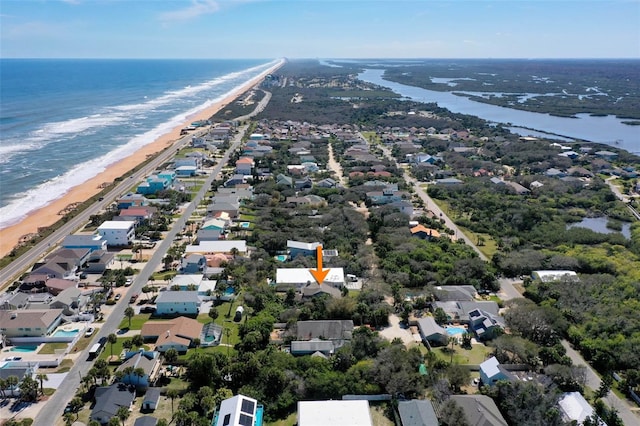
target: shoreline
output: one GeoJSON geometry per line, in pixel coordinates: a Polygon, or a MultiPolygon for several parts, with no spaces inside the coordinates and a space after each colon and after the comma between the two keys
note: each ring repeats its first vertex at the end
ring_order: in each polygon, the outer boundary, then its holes
{"type": "Polygon", "coordinates": [[[37,232],[38,228],[51,226],[62,218],[58,213],[71,204],[85,201],[102,191],[100,184],[112,182],[146,161],[148,157],[156,154],[175,143],[180,137],[180,131],[194,121],[207,120],[229,104],[254,87],[268,75],[282,66],[285,61],[281,61],[247,82],[216,103],[191,116],[181,124],[162,136],[142,147],[133,154],[107,166],[104,171],[84,182],[71,188],[65,193],[45,206],[30,213],[19,222],[0,230],[0,257],[6,256],[19,242],[22,236],[37,232]]]}

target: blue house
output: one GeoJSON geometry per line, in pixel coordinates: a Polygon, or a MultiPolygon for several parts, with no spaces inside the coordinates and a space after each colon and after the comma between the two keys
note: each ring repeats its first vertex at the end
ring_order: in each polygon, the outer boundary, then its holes
{"type": "Polygon", "coordinates": [[[199,307],[201,303],[197,291],[165,291],[160,293],[156,300],[156,315],[197,315],[199,312],[199,307]]]}
{"type": "Polygon", "coordinates": [[[151,351],[143,351],[142,349],[139,351],[126,353],[124,361],[115,371],[122,371],[123,375],[119,382],[129,385],[135,386],[139,389],[146,389],[155,378],[160,369],[161,363],[159,356],[159,352],[151,351]],[[139,371],[140,375],[137,374],[135,370],[139,371]],[[133,370],[129,369],[130,366],[133,370]]]}
{"type": "Polygon", "coordinates": [[[291,240],[287,240],[287,249],[289,252],[290,258],[294,258],[299,255],[306,256],[316,256],[316,248],[321,244],[318,242],[308,243],[291,240]]]}
{"type": "Polygon", "coordinates": [[[512,380],[513,375],[503,368],[495,357],[492,357],[480,364],[480,376],[482,384],[492,386],[500,380],[512,380]]]}
{"type": "Polygon", "coordinates": [[[168,189],[171,185],[171,180],[166,176],[161,178],[160,175],[152,175],[147,178],[145,182],[141,183],[137,188],[137,192],[144,195],[155,194],[161,191],[168,189]]]}
{"type": "Polygon", "coordinates": [[[149,205],[149,201],[144,196],[140,194],[129,193],[117,200],[117,209],[126,209],[132,207],[137,207],[149,205]]]}

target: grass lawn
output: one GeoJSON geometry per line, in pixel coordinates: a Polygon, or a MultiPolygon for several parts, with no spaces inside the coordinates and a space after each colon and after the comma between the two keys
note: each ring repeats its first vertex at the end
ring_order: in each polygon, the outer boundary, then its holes
{"type": "Polygon", "coordinates": [[[73,365],[73,361],[70,359],[63,359],[59,366],[54,369],[50,371],[50,373],[63,373],[68,372],[73,365]]]}
{"type": "Polygon", "coordinates": [[[52,343],[45,343],[42,347],[38,352],[38,354],[55,354],[56,350],[61,351],[67,348],[67,347],[69,343],[61,342],[56,342],[52,343]]]}
{"type": "MultiPolygon", "coordinates": [[[[462,348],[458,345],[454,346],[453,362],[457,364],[466,364],[477,365],[486,360],[488,355],[492,352],[491,348],[484,346],[486,345],[477,344],[472,346],[471,350],[462,348]]],[[[447,362],[451,362],[451,355],[444,350],[444,346],[433,349],[438,358],[447,362]]]]}
{"type": "Polygon", "coordinates": [[[156,281],[168,281],[172,279],[173,277],[177,275],[177,271],[163,271],[159,272],[154,272],[151,277],[151,280],[156,281]]]}
{"type": "MultiPolygon", "coordinates": [[[[123,342],[131,339],[127,337],[119,337],[113,345],[113,354],[115,358],[122,352],[123,348],[123,342]]],[[[111,349],[112,345],[107,342],[103,350],[98,359],[108,360],[112,353],[111,349]]],[[[145,345],[142,347],[146,350],[149,350],[149,346],[145,345]]],[[[135,350],[135,347],[131,349],[131,350],[135,350]]]]}
{"type": "Polygon", "coordinates": [[[264,426],[295,426],[297,423],[297,414],[295,413],[291,413],[287,418],[273,422],[264,422],[264,426]]]}
{"type": "Polygon", "coordinates": [[[255,215],[247,214],[240,214],[239,219],[241,221],[251,222],[255,221],[256,217],[255,215]]]}
{"type": "MultiPolygon", "coordinates": [[[[179,378],[173,377],[170,379],[170,383],[162,387],[166,390],[173,389],[174,389],[180,392],[185,391],[188,389],[189,384],[188,382],[181,379],[179,378]]],[[[177,399],[175,402],[176,408],[179,401],[177,399]]],[[[169,409],[170,407],[170,400],[169,402],[169,409]]]]}
{"type": "Polygon", "coordinates": [[[122,320],[118,328],[122,329],[124,328],[128,328],[131,330],[141,330],[142,325],[148,321],[149,321],[151,314],[139,314],[131,317],[131,325],[129,328],[129,319],[126,317],[122,320]]]}
{"type": "Polygon", "coordinates": [[[371,405],[370,410],[372,421],[373,426],[393,426],[396,424],[386,416],[387,403],[383,403],[381,404],[371,405]]]}

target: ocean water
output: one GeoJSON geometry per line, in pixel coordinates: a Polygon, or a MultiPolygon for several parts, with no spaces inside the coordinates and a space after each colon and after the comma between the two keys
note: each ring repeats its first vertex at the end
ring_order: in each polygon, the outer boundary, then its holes
{"type": "Polygon", "coordinates": [[[32,211],[41,208],[63,195],[72,187],[82,183],[98,174],[108,166],[150,143],[275,64],[277,60],[118,60],[0,59],[0,229],[18,222],[32,211]]]}

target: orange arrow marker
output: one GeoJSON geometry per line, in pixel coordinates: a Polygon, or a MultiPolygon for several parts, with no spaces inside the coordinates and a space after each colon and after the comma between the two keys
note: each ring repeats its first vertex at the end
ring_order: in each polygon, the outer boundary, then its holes
{"type": "Polygon", "coordinates": [[[329,273],[330,269],[322,270],[322,261],[323,251],[322,246],[318,246],[316,250],[317,256],[317,269],[311,269],[309,270],[319,285],[321,285],[324,280],[329,273]]]}

